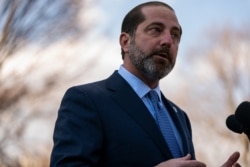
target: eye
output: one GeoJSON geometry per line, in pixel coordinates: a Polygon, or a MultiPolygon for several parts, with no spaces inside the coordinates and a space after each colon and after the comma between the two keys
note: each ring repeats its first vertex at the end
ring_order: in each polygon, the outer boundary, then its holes
{"type": "Polygon", "coordinates": [[[172,32],[171,34],[173,40],[174,39],[178,41],[180,41],[180,32],[174,31],[176,32],[172,32]]]}
{"type": "Polygon", "coordinates": [[[161,29],[159,27],[155,27],[150,29],[152,30],[150,31],[155,32],[161,32],[161,29]]]}
{"type": "Polygon", "coordinates": [[[160,34],[162,32],[162,28],[158,26],[155,26],[148,29],[149,34],[156,36],[160,34]]]}

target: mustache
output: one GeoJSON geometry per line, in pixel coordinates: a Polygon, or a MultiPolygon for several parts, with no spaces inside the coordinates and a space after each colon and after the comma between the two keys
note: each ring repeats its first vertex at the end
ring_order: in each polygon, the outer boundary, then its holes
{"type": "Polygon", "coordinates": [[[150,54],[150,57],[153,57],[151,56],[158,54],[156,55],[160,55],[164,57],[169,57],[169,49],[167,47],[163,47],[160,49],[153,50],[150,54]]]}

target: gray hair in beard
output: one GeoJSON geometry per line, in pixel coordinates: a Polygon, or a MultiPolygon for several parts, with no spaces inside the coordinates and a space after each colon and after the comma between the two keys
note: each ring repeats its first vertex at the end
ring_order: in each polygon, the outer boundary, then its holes
{"type": "Polygon", "coordinates": [[[162,62],[161,65],[157,64],[156,63],[153,59],[153,55],[163,52],[168,52],[168,50],[167,48],[163,48],[160,50],[155,50],[152,52],[148,54],[147,54],[140,49],[140,48],[136,46],[134,38],[133,37],[130,43],[130,50],[128,55],[131,61],[138,71],[140,71],[142,75],[143,75],[148,79],[153,81],[162,79],[164,77],[168,74],[170,73],[174,66],[174,63],[168,63],[162,62]]]}

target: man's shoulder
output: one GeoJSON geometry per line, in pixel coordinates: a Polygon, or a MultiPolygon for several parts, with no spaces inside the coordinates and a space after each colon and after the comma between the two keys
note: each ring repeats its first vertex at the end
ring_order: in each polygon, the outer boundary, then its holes
{"type": "Polygon", "coordinates": [[[93,91],[98,89],[102,89],[102,86],[103,88],[107,79],[103,79],[103,80],[96,81],[82,84],[76,85],[74,85],[68,88],[67,92],[70,91],[82,91],[86,92],[93,91]]]}
{"type": "Polygon", "coordinates": [[[118,77],[120,77],[121,78],[117,72],[116,70],[112,75],[107,78],[100,80],[87,83],[76,85],[74,85],[68,88],[67,92],[73,92],[71,91],[76,92],[93,92],[91,93],[97,92],[101,92],[105,90],[105,89],[109,87],[110,83],[114,84],[118,79],[119,81],[118,77]]]}

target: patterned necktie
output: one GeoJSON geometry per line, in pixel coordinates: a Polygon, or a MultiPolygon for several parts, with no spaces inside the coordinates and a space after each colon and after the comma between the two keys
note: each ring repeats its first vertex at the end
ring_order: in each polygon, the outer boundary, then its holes
{"type": "Polygon", "coordinates": [[[177,158],[182,156],[179,145],[178,144],[172,128],[169,119],[170,119],[168,115],[162,105],[160,101],[159,97],[156,92],[151,90],[148,94],[148,96],[152,104],[156,114],[156,119],[159,127],[165,140],[169,147],[172,153],[174,158],[177,158]]]}

